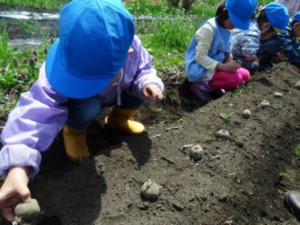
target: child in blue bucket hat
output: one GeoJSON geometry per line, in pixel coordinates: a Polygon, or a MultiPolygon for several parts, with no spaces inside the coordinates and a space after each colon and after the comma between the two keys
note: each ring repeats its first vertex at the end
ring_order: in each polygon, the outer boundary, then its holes
{"type": "Polygon", "coordinates": [[[294,16],[290,22],[284,31],[284,32],[277,35],[276,38],[280,47],[280,51],[287,57],[288,61],[295,65],[299,67],[300,65],[300,11],[299,11],[294,14],[294,16]]]}
{"type": "Polygon", "coordinates": [[[154,103],[161,100],[164,86],[160,78],[158,78],[152,64],[152,58],[142,46],[141,42],[134,34],[134,24],[132,15],[128,12],[120,0],[73,0],[62,9],[59,20],[59,38],[53,43],[48,52],[45,62],[41,67],[39,77],[28,92],[21,94],[18,104],[10,114],[2,133],[2,141],[3,147],[0,153],[0,174],[6,177],[0,191],[0,204],[4,217],[10,221],[14,220],[13,208],[20,201],[30,201],[30,192],[28,188],[29,178],[33,177],[38,173],[41,160],[41,152],[46,151],[62,128],[66,152],[70,159],[75,161],[90,157],[90,153],[85,138],[87,127],[101,112],[101,107],[116,105],[105,120],[106,126],[130,134],[141,134],[144,130],[144,125],[129,119],[144,102],[154,103]]]}
{"type": "Polygon", "coordinates": [[[233,29],[233,47],[232,52],[234,60],[238,60],[241,61],[242,66],[249,70],[251,74],[252,74],[259,70],[264,70],[270,68],[272,64],[271,63],[272,58],[278,53],[279,47],[275,37],[276,34],[282,32],[288,24],[289,18],[289,14],[287,8],[283,5],[279,3],[273,2],[268,4],[260,11],[258,15],[254,15],[250,25],[249,29],[245,31],[237,29],[233,29]]]}
{"type": "Polygon", "coordinates": [[[239,63],[232,60],[231,50],[232,44],[232,38],[231,31],[234,27],[245,30],[249,27],[251,18],[257,6],[257,0],[228,0],[220,4],[217,9],[215,17],[208,20],[201,24],[200,28],[196,32],[189,45],[185,55],[185,62],[187,79],[190,83],[190,90],[198,98],[200,102],[205,103],[214,99],[215,96],[220,96],[226,90],[230,90],[234,89],[242,83],[247,82],[250,78],[249,71],[241,67],[239,63]]]}

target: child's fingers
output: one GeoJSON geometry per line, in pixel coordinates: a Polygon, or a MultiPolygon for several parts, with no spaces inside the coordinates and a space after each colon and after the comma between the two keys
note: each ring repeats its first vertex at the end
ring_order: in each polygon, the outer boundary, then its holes
{"type": "Polygon", "coordinates": [[[4,195],[2,199],[1,197],[0,208],[2,208],[3,209],[16,206],[21,200],[21,198],[17,195],[10,195],[12,196],[5,195],[5,197],[4,195]]]}
{"type": "Polygon", "coordinates": [[[4,208],[6,209],[2,209],[3,217],[7,219],[9,221],[13,222],[15,219],[14,211],[13,208],[4,208]]]}

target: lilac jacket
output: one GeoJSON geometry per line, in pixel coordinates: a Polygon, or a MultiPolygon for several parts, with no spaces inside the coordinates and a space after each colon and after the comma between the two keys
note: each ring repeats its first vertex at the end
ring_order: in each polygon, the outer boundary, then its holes
{"type": "MultiPolygon", "coordinates": [[[[39,171],[39,167],[41,160],[41,152],[46,151],[52,143],[54,139],[61,129],[67,119],[68,114],[68,110],[64,103],[68,102],[68,98],[56,93],[52,88],[48,82],[45,73],[45,66],[43,65],[40,70],[39,78],[34,84],[29,91],[22,94],[15,108],[10,114],[7,122],[3,130],[1,139],[2,139],[3,148],[0,152],[0,175],[6,176],[9,168],[13,166],[27,166],[31,167],[29,174],[30,178],[34,177],[39,171]]],[[[152,65],[152,58],[142,46],[141,42],[137,36],[135,36],[131,46],[134,51],[128,58],[123,68],[123,75],[119,83],[119,89],[128,91],[133,95],[143,98],[142,89],[149,84],[156,84],[163,92],[164,86],[160,78],[156,76],[156,71],[152,65]]],[[[99,94],[99,97],[102,105],[108,105],[116,101],[118,93],[118,84],[108,88],[99,94]]]]}

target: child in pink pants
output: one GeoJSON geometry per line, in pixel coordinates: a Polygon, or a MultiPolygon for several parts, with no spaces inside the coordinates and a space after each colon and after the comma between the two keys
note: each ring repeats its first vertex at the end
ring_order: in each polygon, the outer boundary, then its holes
{"type": "Polygon", "coordinates": [[[222,95],[225,91],[229,91],[234,89],[240,85],[242,83],[248,82],[250,79],[250,72],[247,70],[243,68],[239,68],[234,72],[223,71],[219,70],[213,75],[212,80],[208,81],[202,81],[191,84],[190,88],[191,92],[195,94],[200,101],[204,103],[214,99],[216,97],[218,97],[222,95]]]}
{"type": "Polygon", "coordinates": [[[249,71],[243,68],[240,68],[235,71],[236,72],[221,71],[217,71],[214,75],[211,81],[209,81],[210,86],[214,89],[223,89],[227,91],[235,89],[238,86],[242,83],[244,82],[248,82],[250,79],[250,75],[249,71]]]}
{"type": "Polygon", "coordinates": [[[233,58],[231,54],[232,46],[232,39],[231,30],[235,27],[246,31],[249,27],[251,19],[257,6],[257,0],[227,0],[219,6],[214,17],[204,22],[196,32],[189,45],[185,57],[185,62],[187,78],[191,85],[190,88],[191,92],[196,95],[201,102],[207,102],[219,96],[226,91],[233,90],[241,84],[250,80],[250,75],[249,71],[241,67],[240,63],[233,61],[233,58]]]}

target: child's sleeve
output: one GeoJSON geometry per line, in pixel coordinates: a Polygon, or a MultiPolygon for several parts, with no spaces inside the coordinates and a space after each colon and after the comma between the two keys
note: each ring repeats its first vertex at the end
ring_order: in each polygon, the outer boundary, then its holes
{"type": "Polygon", "coordinates": [[[207,23],[206,23],[198,29],[195,36],[197,41],[196,52],[196,62],[205,68],[209,71],[215,71],[215,69],[218,63],[219,62],[215,60],[208,56],[208,53],[211,47],[212,41],[213,41],[214,33],[212,27],[207,23]]]}
{"type": "Polygon", "coordinates": [[[152,57],[144,48],[140,40],[136,35],[132,46],[134,50],[134,54],[136,54],[136,57],[133,57],[135,61],[134,63],[136,63],[136,67],[134,77],[132,84],[131,93],[132,94],[147,101],[148,100],[144,98],[143,94],[143,90],[147,85],[152,84],[156,85],[162,92],[164,89],[164,85],[161,79],[157,76],[157,72],[153,65],[152,57]]]}
{"type": "Polygon", "coordinates": [[[295,39],[292,39],[290,34],[286,33],[282,33],[284,34],[278,34],[277,37],[276,37],[279,44],[280,48],[283,53],[288,59],[291,62],[296,63],[300,63],[300,44],[299,40],[295,39]]]}
{"type": "Polygon", "coordinates": [[[16,106],[10,114],[2,133],[2,141],[3,147],[0,153],[0,175],[6,176],[8,169],[13,166],[30,166],[29,177],[33,177],[38,173],[41,160],[41,156],[40,152],[47,150],[65,122],[67,117],[67,110],[64,104],[68,99],[54,92],[47,81],[44,72],[44,66],[42,66],[39,79],[31,88],[29,92],[23,93],[20,97],[16,106]]]}

